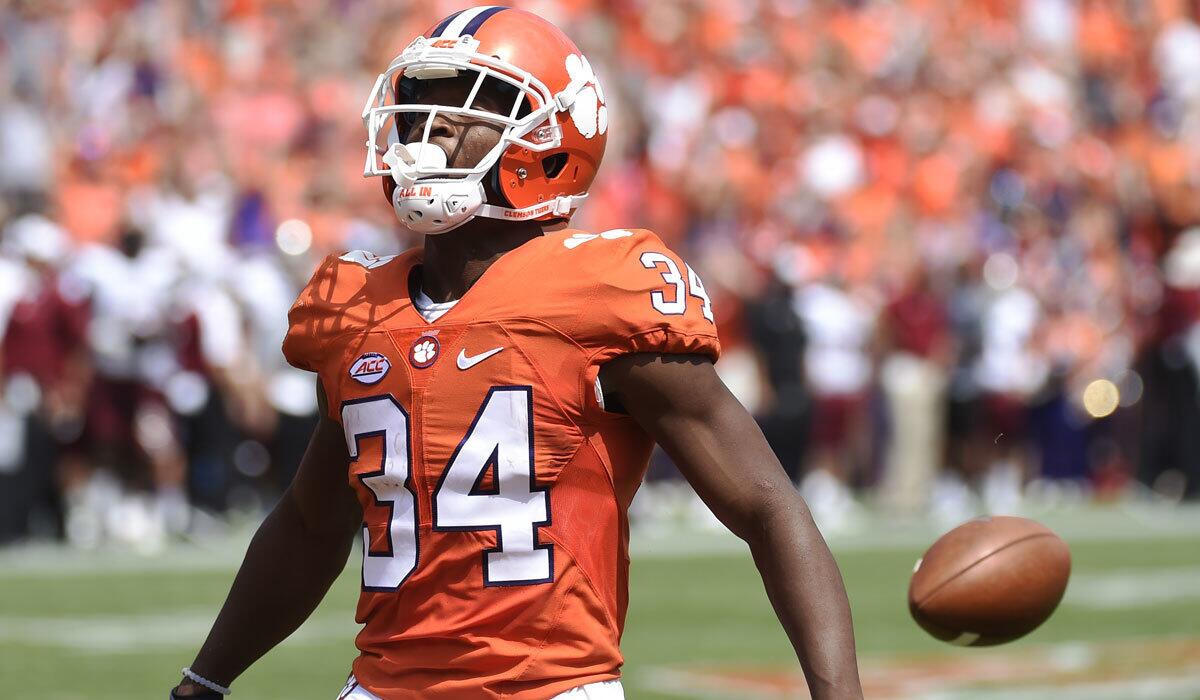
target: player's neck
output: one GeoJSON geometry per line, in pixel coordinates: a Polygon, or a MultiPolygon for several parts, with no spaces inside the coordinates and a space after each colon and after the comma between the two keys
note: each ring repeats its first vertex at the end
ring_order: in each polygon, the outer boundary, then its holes
{"type": "Polygon", "coordinates": [[[435,303],[459,299],[484,273],[501,256],[528,241],[543,235],[543,228],[535,222],[507,223],[497,226],[491,221],[477,219],[458,229],[444,234],[425,236],[421,276],[422,289],[435,303]]]}

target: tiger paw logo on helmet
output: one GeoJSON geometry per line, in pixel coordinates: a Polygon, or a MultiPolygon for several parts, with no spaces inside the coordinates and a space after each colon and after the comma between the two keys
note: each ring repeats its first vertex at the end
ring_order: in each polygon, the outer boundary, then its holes
{"type": "Polygon", "coordinates": [[[579,82],[587,84],[579,92],[570,108],[570,115],[580,133],[586,138],[591,139],[597,135],[607,133],[608,113],[602,88],[587,58],[581,55],[571,54],[566,59],[566,68],[572,82],[579,82]]]}

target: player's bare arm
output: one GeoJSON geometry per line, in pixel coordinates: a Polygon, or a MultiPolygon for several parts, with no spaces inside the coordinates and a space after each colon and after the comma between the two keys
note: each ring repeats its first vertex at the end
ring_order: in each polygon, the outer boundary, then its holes
{"type": "MultiPolygon", "coordinates": [[[[254,537],[224,605],[190,669],[204,678],[226,687],[250,665],[296,630],[311,614],[345,566],[354,536],[362,522],[361,508],[346,480],[347,450],[341,426],[327,417],[325,391],[318,389],[322,416],[292,483],[254,537]]],[[[178,698],[208,695],[210,690],[185,679],[174,693],[178,698]]]]}
{"type": "Polygon", "coordinates": [[[601,380],[606,392],[616,395],[633,418],[663,446],[714,514],[749,546],[772,603],[798,655],[814,700],[861,698],[850,609],[840,572],[803,500],[792,485],[750,415],[721,382],[709,358],[686,355],[635,354],[616,359],[603,366],[601,380]]]}

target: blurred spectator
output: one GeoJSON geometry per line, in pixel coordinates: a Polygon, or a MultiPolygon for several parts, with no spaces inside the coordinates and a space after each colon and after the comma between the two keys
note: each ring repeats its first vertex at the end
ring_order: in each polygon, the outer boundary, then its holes
{"type": "Polygon", "coordinates": [[[94,371],[88,391],[83,445],[88,462],[84,473],[73,475],[67,486],[67,536],[82,546],[94,546],[108,534],[117,539],[155,544],[169,527],[178,530],[186,523],[183,487],[185,466],[176,428],[162,386],[175,364],[169,329],[172,288],[180,280],[181,268],[168,250],[148,244],[145,234],[137,228],[124,228],[116,248],[95,245],[82,250],[69,270],[74,283],[84,288],[91,311],[86,341],[94,371]],[[118,511],[110,511],[106,496],[116,484],[131,490],[118,511]]]}
{"type": "Polygon", "coordinates": [[[28,93],[28,88],[19,83],[9,86],[0,87],[0,146],[0,189],[15,198],[34,196],[47,190],[53,177],[53,145],[47,124],[28,93]]]}
{"type": "Polygon", "coordinates": [[[798,483],[808,440],[811,403],[803,368],[807,340],[802,321],[796,312],[793,303],[794,289],[773,273],[760,297],[749,301],[747,311],[750,339],[760,355],[770,393],[765,410],[761,411],[758,419],[764,435],[792,481],[798,483]]]}
{"type": "Polygon", "coordinates": [[[864,484],[868,455],[865,449],[869,446],[859,437],[867,432],[866,411],[872,371],[868,348],[874,321],[873,309],[847,290],[845,282],[832,272],[825,280],[805,286],[795,297],[796,311],[803,321],[808,342],[805,354],[806,383],[811,389],[814,404],[809,465],[801,487],[815,514],[824,524],[836,528],[852,515],[853,505],[850,488],[864,484]]]}
{"type": "Polygon", "coordinates": [[[983,442],[984,494],[990,508],[999,512],[1011,512],[1018,504],[1021,485],[1029,466],[1026,450],[1029,431],[1028,400],[1043,385],[1049,369],[1033,345],[1041,311],[1039,303],[1034,295],[1017,284],[1016,264],[1007,255],[998,255],[989,260],[991,267],[985,266],[985,278],[994,270],[988,282],[994,292],[987,301],[981,319],[981,352],[975,367],[975,382],[981,392],[981,432],[976,436],[983,442]]]}
{"type": "Polygon", "coordinates": [[[1200,493],[1200,431],[1176,427],[1200,425],[1200,228],[1191,228],[1179,236],[1165,259],[1166,287],[1157,329],[1161,341],[1153,351],[1146,354],[1141,365],[1144,375],[1145,399],[1141,423],[1143,452],[1139,472],[1141,478],[1169,493],[1194,498],[1200,493]]]}
{"type": "Polygon", "coordinates": [[[943,437],[947,364],[950,358],[949,331],[944,302],[932,286],[928,270],[917,266],[904,285],[885,307],[880,321],[882,341],[888,350],[881,367],[879,381],[886,398],[889,418],[888,443],[880,489],[881,500],[894,511],[911,515],[925,509],[935,479],[943,468],[943,437]]]}
{"type": "Polygon", "coordinates": [[[39,214],[28,214],[11,222],[3,232],[0,278],[5,281],[0,298],[0,395],[5,399],[0,404],[0,540],[30,534],[31,529],[56,534],[62,533],[62,505],[58,495],[61,482],[67,479],[69,445],[78,437],[90,369],[84,347],[88,314],[78,290],[56,272],[67,252],[67,237],[57,226],[39,214]]]}

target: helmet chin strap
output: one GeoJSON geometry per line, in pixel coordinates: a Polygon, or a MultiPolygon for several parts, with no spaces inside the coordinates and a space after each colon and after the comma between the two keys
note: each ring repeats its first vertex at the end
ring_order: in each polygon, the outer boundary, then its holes
{"type": "Polygon", "coordinates": [[[392,176],[397,186],[392,195],[392,203],[396,214],[402,224],[414,232],[425,235],[434,235],[448,232],[460,227],[478,216],[506,221],[526,221],[548,214],[565,216],[581,204],[588,194],[562,196],[521,209],[508,208],[487,204],[481,174],[459,179],[439,178],[420,179],[420,170],[445,169],[447,160],[445,152],[439,146],[417,142],[412,144],[395,144],[387,150],[382,159],[390,168],[392,176]]]}
{"type": "Polygon", "coordinates": [[[519,209],[506,208],[483,203],[475,214],[489,218],[513,221],[522,221],[537,218],[551,213],[557,216],[566,216],[574,209],[581,205],[587,197],[586,193],[578,195],[568,196],[558,196],[551,200],[527,207],[519,209]]]}

